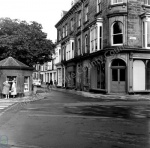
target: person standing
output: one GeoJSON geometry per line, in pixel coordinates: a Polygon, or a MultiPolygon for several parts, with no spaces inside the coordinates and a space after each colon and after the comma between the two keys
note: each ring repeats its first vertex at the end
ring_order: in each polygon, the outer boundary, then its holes
{"type": "Polygon", "coordinates": [[[15,80],[14,79],[12,85],[11,90],[11,94],[13,97],[14,98],[17,94],[17,92],[15,80]]]}
{"type": "Polygon", "coordinates": [[[52,90],[53,82],[51,78],[50,83],[50,90],[52,90]]]}
{"type": "Polygon", "coordinates": [[[7,80],[3,83],[3,87],[2,94],[6,95],[5,96],[5,99],[9,99],[9,95],[10,85],[7,80]]]}

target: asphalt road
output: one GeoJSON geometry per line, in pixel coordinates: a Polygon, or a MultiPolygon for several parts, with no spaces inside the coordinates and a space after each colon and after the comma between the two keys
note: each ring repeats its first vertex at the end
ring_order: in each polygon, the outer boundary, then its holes
{"type": "Polygon", "coordinates": [[[31,103],[27,103],[23,105],[17,104],[8,110],[4,114],[0,116],[0,148],[68,148],[150,148],[150,119],[149,121],[150,113],[150,101],[130,101],[108,100],[104,100],[91,98],[87,98],[77,95],[62,92],[52,91],[45,99],[37,101],[31,103]]]}

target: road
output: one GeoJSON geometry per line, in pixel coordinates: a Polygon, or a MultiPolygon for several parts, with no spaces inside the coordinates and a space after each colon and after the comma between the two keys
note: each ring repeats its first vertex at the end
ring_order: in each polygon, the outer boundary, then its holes
{"type": "Polygon", "coordinates": [[[7,148],[150,148],[150,122],[149,118],[150,114],[150,101],[130,101],[108,100],[95,99],[67,93],[52,91],[45,99],[37,101],[23,105],[17,104],[8,110],[2,115],[0,117],[0,147],[7,148]]]}

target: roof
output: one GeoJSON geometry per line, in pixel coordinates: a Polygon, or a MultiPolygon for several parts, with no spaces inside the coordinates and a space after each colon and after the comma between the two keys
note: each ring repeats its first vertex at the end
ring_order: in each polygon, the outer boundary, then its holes
{"type": "Polygon", "coordinates": [[[12,58],[14,57],[9,57],[7,58],[6,58],[0,61],[0,69],[5,69],[3,68],[12,69],[17,69],[15,68],[20,69],[34,69],[30,67],[21,62],[16,59],[12,58]]]}

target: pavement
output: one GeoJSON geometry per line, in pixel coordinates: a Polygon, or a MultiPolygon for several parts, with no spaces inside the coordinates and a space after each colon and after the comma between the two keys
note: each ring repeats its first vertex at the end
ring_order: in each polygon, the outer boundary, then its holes
{"type": "Polygon", "coordinates": [[[4,98],[0,99],[0,112],[5,110],[7,108],[14,105],[14,104],[18,103],[22,103],[22,105],[26,104],[26,103],[34,101],[43,99],[47,96],[48,96],[49,93],[45,92],[41,92],[43,93],[40,93],[36,96],[29,96],[19,97],[6,99],[4,98]]]}
{"type": "Polygon", "coordinates": [[[66,93],[70,93],[86,97],[89,97],[97,99],[103,99],[107,100],[105,99],[112,100],[110,99],[115,100],[134,100],[132,101],[139,100],[150,100],[150,94],[136,94],[132,95],[126,94],[104,94],[96,93],[81,91],[72,90],[68,89],[58,88],[53,88],[53,90],[58,91],[64,92],[66,93]]]}

